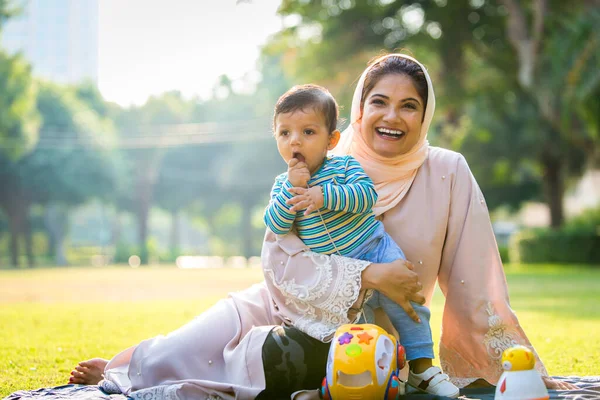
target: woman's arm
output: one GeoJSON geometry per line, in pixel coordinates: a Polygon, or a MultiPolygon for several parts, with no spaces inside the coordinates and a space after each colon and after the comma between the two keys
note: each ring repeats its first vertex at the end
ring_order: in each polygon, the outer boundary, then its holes
{"type": "MultiPolygon", "coordinates": [[[[525,345],[533,349],[510,306],[505,276],[484,198],[462,155],[458,160],[455,172],[452,176],[451,202],[446,236],[438,278],[438,283],[446,298],[441,331],[440,357],[443,368],[453,379],[455,383],[462,387],[480,378],[495,384],[502,372],[501,361],[502,352],[507,348],[517,344],[525,345]]],[[[544,375],[548,375],[539,358],[535,367],[544,375]]]]}
{"type": "Polygon", "coordinates": [[[407,264],[398,261],[388,264],[372,264],[368,262],[335,255],[328,256],[311,252],[298,237],[291,233],[284,236],[278,236],[267,229],[261,255],[265,281],[282,319],[304,332],[321,341],[328,341],[341,324],[354,322],[355,315],[350,310],[356,307],[365,291],[370,288],[379,290],[395,300],[407,302],[409,300],[424,302],[423,294],[417,293],[421,288],[414,272],[408,269],[407,264]]]}

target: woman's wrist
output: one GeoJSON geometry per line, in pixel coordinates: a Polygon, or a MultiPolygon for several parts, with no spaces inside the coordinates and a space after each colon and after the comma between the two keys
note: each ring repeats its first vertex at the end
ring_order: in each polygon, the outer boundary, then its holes
{"type": "Polygon", "coordinates": [[[372,263],[362,271],[362,278],[361,276],[362,281],[361,288],[364,289],[375,289],[380,286],[378,280],[380,275],[379,271],[382,265],[378,263],[372,263]]]}

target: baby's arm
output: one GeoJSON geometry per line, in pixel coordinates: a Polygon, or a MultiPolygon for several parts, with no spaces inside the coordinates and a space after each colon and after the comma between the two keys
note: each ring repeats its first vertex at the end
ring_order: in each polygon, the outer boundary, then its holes
{"type": "Polygon", "coordinates": [[[297,211],[306,209],[305,215],[322,207],[334,211],[342,211],[356,214],[361,213],[369,212],[377,201],[377,194],[372,181],[367,175],[358,162],[353,157],[348,157],[346,161],[345,170],[345,180],[343,184],[327,183],[321,186],[316,186],[309,189],[297,188],[292,189],[289,191],[297,196],[287,202],[294,206],[290,211],[297,211]]]}
{"type": "Polygon", "coordinates": [[[345,183],[340,185],[329,183],[323,185],[324,201],[325,207],[331,210],[338,211],[343,211],[353,213],[364,213],[370,211],[375,204],[378,197],[373,182],[368,176],[358,162],[353,157],[348,157],[346,165],[345,183]]]}
{"type": "Polygon", "coordinates": [[[282,235],[286,234],[290,231],[295,220],[296,214],[295,212],[291,211],[292,206],[287,204],[286,201],[292,198],[293,194],[288,190],[293,187],[287,178],[287,174],[282,174],[276,178],[275,182],[271,191],[271,199],[264,213],[264,222],[267,227],[276,234],[282,235]]]}

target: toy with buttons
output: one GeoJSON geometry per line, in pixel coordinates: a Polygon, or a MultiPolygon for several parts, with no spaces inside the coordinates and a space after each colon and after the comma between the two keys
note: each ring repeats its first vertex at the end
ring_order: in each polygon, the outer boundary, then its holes
{"type": "Polygon", "coordinates": [[[370,399],[395,400],[405,393],[405,383],[398,378],[399,370],[405,366],[405,357],[404,348],[397,342],[396,338],[378,326],[371,324],[346,324],[337,329],[329,351],[326,376],[323,380],[321,390],[321,397],[326,400],[351,399],[351,400],[370,399]]]}
{"type": "Polygon", "coordinates": [[[496,388],[495,395],[495,400],[542,400],[549,399],[549,394],[539,372],[534,369],[535,359],[533,352],[527,347],[518,345],[507,349],[503,352],[502,359],[502,366],[504,371],[499,380],[496,388]]]}

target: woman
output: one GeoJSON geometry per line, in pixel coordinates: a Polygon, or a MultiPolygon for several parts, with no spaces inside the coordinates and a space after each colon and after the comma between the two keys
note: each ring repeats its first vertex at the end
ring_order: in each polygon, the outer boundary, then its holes
{"type": "MultiPolygon", "coordinates": [[[[195,398],[216,396],[243,399],[288,397],[292,391],[316,388],[324,375],[329,339],[338,325],[355,320],[366,290],[376,288],[398,303],[416,319],[409,301],[429,303],[437,280],[446,297],[440,351],[441,365],[453,382],[460,387],[479,382],[495,383],[501,374],[500,359],[503,349],[515,344],[531,346],[509,305],[505,278],[484,199],[463,157],[457,153],[429,146],[426,137],[435,106],[432,83],[426,71],[416,60],[396,53],[379,58],[366,69],[359,82],[353,99],[351,125],[343,135],[338,151],[356,157],[374,181],[379,194],[376,212],[380,214],[387,231],[404,250],[410,262],[397,261],[391,264],[371,264],[338,256],[325,256],[310,252],[296,236],[289,234],[280,238],[267,231],[262,254],[265,282],[242,292],[235,293],[178,330],[165,337],[153,338],[121,353],[108,362],[97,359],[80,365],[72,374],[71,383],[96,383],[104,370],[103,388],[129,394],[135,398],[195,398]]],[[[540,361],[536,364],[550,388],[565,388],[549,378],[540,361]]]]}

